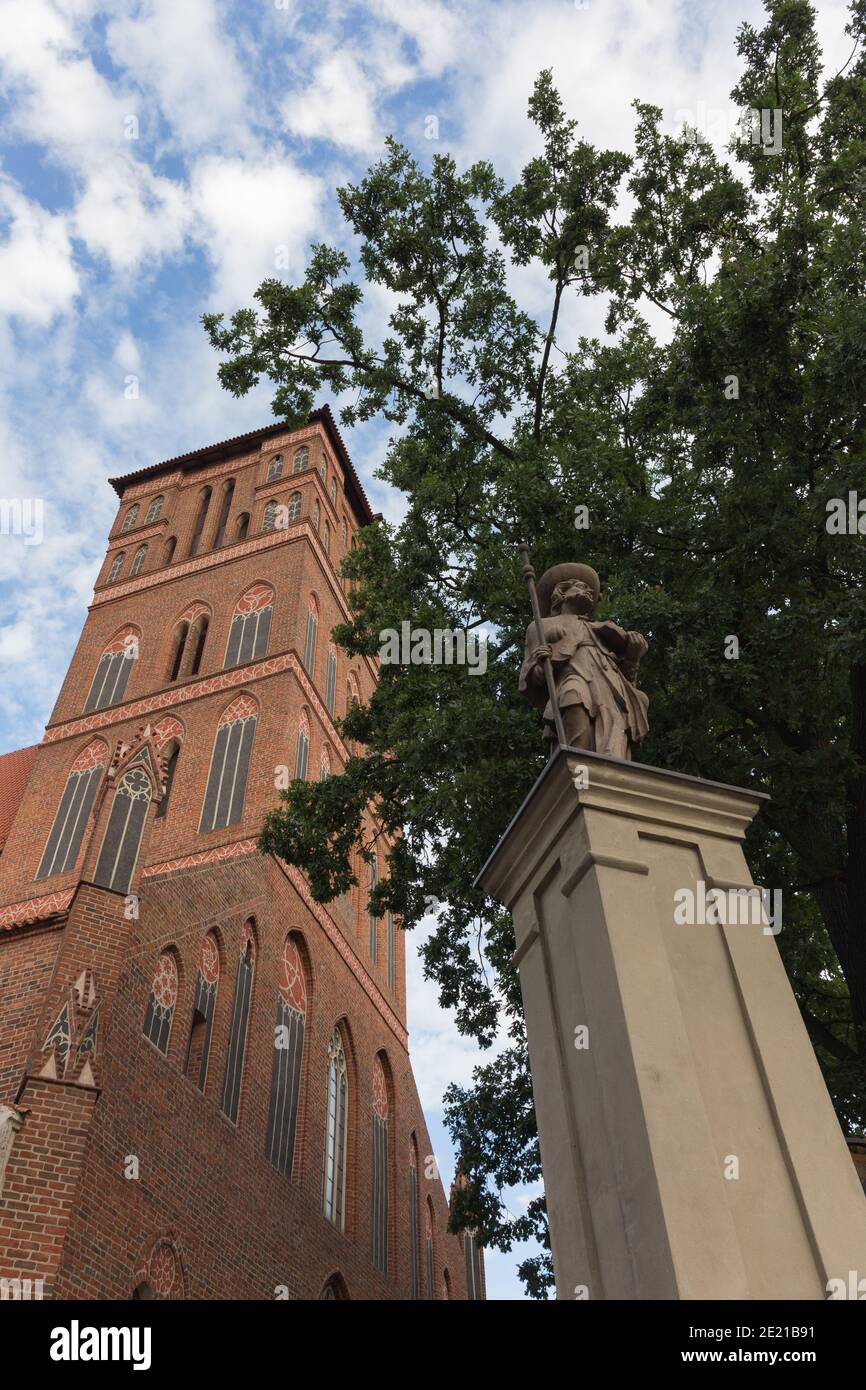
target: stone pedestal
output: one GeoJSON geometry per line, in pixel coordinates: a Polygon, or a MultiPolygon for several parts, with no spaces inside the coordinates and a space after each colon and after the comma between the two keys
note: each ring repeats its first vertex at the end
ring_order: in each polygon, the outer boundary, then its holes
{"type": "Polygon", "coordinates": [[[829,1279],[866,1278],[866,1202],[779,956],[773,931],[755,903],[732,890],[754,888],[741,847],[744,834],[764,798],[759,794],[592,754],[560,750],[548,765],[483,869],[478,882],[513,914],[559,1299],[825,1299],[829,1279]],[[722,910],[701,908],[714,890],[721,895],[722,910]],[[687,925],[689,897],[693,893],[699,921],[687,925]],[[742,922],[721,923],[739,901],[742,922]]]}

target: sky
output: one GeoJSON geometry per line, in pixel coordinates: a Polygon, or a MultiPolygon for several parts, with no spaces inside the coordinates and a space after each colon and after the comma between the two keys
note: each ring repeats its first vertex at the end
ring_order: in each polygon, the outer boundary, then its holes
{"type": "MultiPolygon", "coordinates": [[[[671,131],[688,119],[721,150],[738,116],[728,97],[740,71],[733,41],[739,21],[762,22],[759,0],[404,0],[326,0],[0,0],[0,753],[40,740],[82,625],[117,504],[106,479],[272,422],[266,386],[237,401],[222,390],[199,316],[246,306],[263,278],[302,279],[311,241],[357,250],[341,219],[334,189],[362,177],[392,133],[427,167],[434,153],[450,150],[460,165],[487,158],[510,180],[538,148],[525,108],[537,72],[548,66],[583,137],[597,145],[631,150],[635,98],[660,105],[671,131]]],[[[447,1190],[454,1164],[441,1119],[441,1096],[449,1081],[469,1082],[480,1054],[456,1029],[423,976],[409,938],[409,1016],[413,1065],[447,1190]]],[[[374,508],[395,521],[403,513],[401,497],[374,477],[388,434],[373,422],[344,435],[374,508]]],[[[835,71],[849,55],[843,4],[820,0],[817,17],[827,63],[835,71]]],[[[514,1254],[487,1253],[488,1297],[521,1298],[514,1254]]],[[[563,339],[601,330],[599,309],[584,302],[572,305],[560,324],[563,339]]],[[[513,289],[528,312],[542,315],[549,289],[532,270],[514,276],[513,289]]],[[[389,305],[375,292],[366,297],[362,322],[374,339],[383,328],[389,305]]],[[[534,1195],[523,1191],[506,1195],[513,1211],[534,1195]]]]}

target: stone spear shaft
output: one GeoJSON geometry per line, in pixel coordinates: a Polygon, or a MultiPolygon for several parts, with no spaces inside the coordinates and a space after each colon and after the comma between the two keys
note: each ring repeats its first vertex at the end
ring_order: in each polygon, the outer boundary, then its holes
{"type": "MultiPolygon", "coordinates": [[[[545,645],[545,638],[535,582],[535,572],[530,559],[529,548],[526,543],[520,543],[519,550],[522,561],[522,572],[528,584],[536,632],[539,645],[545,645]]],[[[567,747],[563,722],[558,702],[551,658],[544,657],[544,666],[547,688],[553,714],[559,746],[563,748],[567,747]]]]}

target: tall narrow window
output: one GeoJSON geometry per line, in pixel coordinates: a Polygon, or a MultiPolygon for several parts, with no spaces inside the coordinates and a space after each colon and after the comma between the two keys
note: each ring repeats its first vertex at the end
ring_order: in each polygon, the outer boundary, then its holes
{"type": "Polygon", "coordinates": [[[132,627],[126,627],[116,636],[102,654],[84,707],[84,714],[120,702],[123,698],[133,663],[139,652],[137,633],[132,627]]]}
{"type": "Polygon", "coordinates": [[[172,536],[167,539],[165,544],[164,559],[164,564],[168,565],[172,563],[176,547],[176,537],[172,536]]]}
{"type": "Polygon", "coordinates": [[[197,555],[205,524],[212,493],[211,487],[204,487],[199,494],[199,503],[194,530],[189,552],[190,557],[197,555]]]}
{"type": "Polygon", "coordinates": [[[472,1233],[466,1231],[463,1236],[464,1251],[466,1270],[467,1298],[471,1300],[484,1299],[481,1259],[479,1247],[472,1233]]]}
{"type": "Polygon", "coordinates": [[[343,547],[345,547],[347,542],[347,523],[344,517],[341,523],[341,539],[343,547]]]}
{"type": "Polygon", "coordinates": [[[313,677],[315,673],[315,658],[318,620],[317,615],[317,605],[314,597],[310,595],[307,618],[304,653],[304,665],[309,675],[313,677]]]}
{"type": "Polygon", "coordinates": [[[314,504],[312,517],[314,526],[318,532],[319,531],[321,510],[319,502],[317,498],[314,504]]]}
{"type": "Polygon", "coordinates": [[[119,551],[115,557],[108,573],[106,583],[112,583],[116,581],[122,568],[125,556],[125,552],[119,551]]]}
{"type": "Polygon", "coordinates": [[[166,816],[181,746],[177,740],[173,740],[161,751],[165,761],[166,775],[162,797],[157,807],[156,814],[156,819],[162,819],[166,816]]]}
{"type": "Polygon", "coordinates": [[[288,505],[287,519],[288,523],[298,520],[301,514],[302,501],[300,492],[297,491],[292,493],[288,505]]]}
{"type": "Polygon", "coordinates": [[[335,710],[335,700],[337,665],[336,654],[333,647],[329,647],[327,658],[325,703],[329,714],[333,717],[335,710]]]}
{"type": "Polygon", "coordinates": [[[307,1000],[305,979],[299,949],[294,940],[288,937],[283,948],[277,1003],[275,1038],[267,1132],[267,1157],[278,1170],[291,1178],[296,1133],[307,1000]]]}
{"type": "Polygon", "coordinates": [[[336,476],[333,476],[331,480],[330,489],[330,495],[332,503],[336,504],[337,488],[337,481],[336,476]]]}
{"type": "Polygon", "coordinates": [[[330,757],[327,747],[323,747],[320,759],[320,781],[324,781],[331,773],[330,757]]]}
{"type": "Polygon", "coordinates": [[[325,521],[322,534],[323,546],[326,554],[330,555],[330,528],[329,523],[325,521]]]}
{"type": "Polygon", "coordinates": [[[169,667],[168,678],[169,682],[174,682],[179,676],[189,630],[189,622],[183,619],[175,630],[172,649],[172,654],[169,667]]]}
{"type": "Polygon", "coordinates": [[[171,951],[165,951],[160,955],[153,978],[143,1030],[145,1036],[163,1055],[167,1053],[173,1017],[178,995],[178,974],[176,961],[171,951]]]}
{"type": "Polygon", "coordinates": [[[283,460],[282,455],[276,455],[269,462],[267,474],[267,481],[271,481],[280,478],[283,472],[283,460]]]}
{"type": "Polygon", "coordinates": [[[295,777],[302,780],[306,779],[307,774],[309,750],[309,731],[306,716],[302,713],[298,734],[296,754],[295,777]]]}
{"type": "Polygon", "coordinates": [[[133,577],[138,575],[142,569],[147,552],[147,545],[143,544],[137,550],[133,560],[130,573],[133,577]]]}
{"type": "Polygon", "coordinates": [[[276,499],[271,499],[266,505],[263,516],[262,529],[265,532],[275,529],[277,520],[278,508],[278,503],[276,499]]]}
{"type": "Polygon", "coordinates": [[[435,1299],[434,1286],[434,1261],[433,1238],[433,1221],[431,1204],[428,1197],[425,1207],[425,1230],[427,1285],[427,1297],[429,1301],[435,1299]]]}
{"type": "Polygon", "coordinates": [[[378,1056],[374,1059],[373,1074],[373,1162],[372,1245],[374,1266],[383,1272],[387,1272],[388,1198],[388,1093],[382,1060],[378,1056]]]}
{"type": "Polygon", "coordinates": [[[216,735],[199,829],[204,832],[238,823],[242,817],[245,792],[257,719],[257,707],[249,696],[241,695],[230,704],[221,716],[216,735]]]}
{"type": "Polygon", "coordinates": [[[302,446],[295,452],[293,463],[293,473],[299,473],[308,466],[309,460],[309,450],[306,446],[302,446]]]}
{"type": "Polygon", "coordinates": [[[268,585],[258,584],[247,590],[237,604],[232,618],[224,663],[225,667],[231,667],[264,657],[267,652],[269,634],[273,610],[273,591],[268,585]]]}
{"type": "Polygon", "coordinates": [[[193,1080],[200,1091],[204,1093],[219,977],[219,952],[214,934],[210,932],[203,938],[200,949],[193,1014],[184,1068],[185,1074],[193,1080]]]}
{"type": "Polygon", "coordinates": [[[388,911],[387,916],[387,975],[388,989],[393,993],[395,985],[395,924],[393,912],[388,911]]]}
{"type": "Polygon", "coordinates": [[[135,525],[139,512],[139,504],[134,504],[127,512],[122,525],[122,530],[129,530],[135,525]]]}
{"type": "Polygon", "coordinates": [[[108,754],[107,745],[100,740],[94,740],[78,755],[72,765],[66,783],[36,875],[37,880],[74,868],[108,754]]]}
{"type": "Polygon", "coordinates": [[[93,881],[100,886],[124,893],[128,893],[138,856],[142,834],[152,796],[151,780],[142,766],[133,766],[124,775],[116,789],[103,842],[94,872],[93,881]]]}
{"type": "Polygon", "coordinates": [[[227,1063],[221,1103],[221,1109],[232,1122],[236,1122],[238,1113],[253,979],[255,948],[249,922],[245,929],[240,955],[238,960],[227,1063]]]}
{"type": "Polygon", "coordinates": [[[193,622],[190,630],[188,641],[190,652],[190,659],[189,674],[194,675],[199,673],[209,626],[209,620],[206,614],[200,614],[193,622]]]}
{"type": "Polygon", "coordinates": [[[323,483],[326,481],[327,473],[327,456],[323,456],[319,465],[319,473],[323,483]]]}
{"type": "Polygon", "coordinates": [[[324,1215],[340,1229],[344,1229],[345,1213],[345,1192],[348,1116],[348,1084],[346,1058],[341,1032],[337,1027],[332,1035],[328,1051],[328,1081],[324,1187],[324,1215]]]}
{"type": "MultiPolygon", "coordinates": [[[[377,928],[378,920],[371,907],[368,914],[369,922],[369,952],[371,960],[375,962],[377,958],[377,928]]],[[[375,856],[370,865],[370,895],[377,886],[378,874],[378,868],[375,856]]]]}
{"type": "Polygon", "coordinates": [[[411,1298],[417,1301],[420,1297],[420,1268],[418,1234],[418,1193],[417,1160],[414,1144],[410,1144],[409,1173],[409,1184],[410,1206],[409,1216],[410,1232],[411,1286],[411,1298]]]}
{"type": "Polygon", "coordinates": [[[250,516],[246,511],[238,515],[236,537],[239,542],[247,538],[249,528],[250,516]]]}
{"type": "Polygon", "coordinates": [[[222,546],[224,542],[228,520],[235,484],[234,479],[228,479],[223,487],[221,504],[214,544],[214,549],[222,546]]]}
{"type": "Polygon", "coordinates": [[[152,500],[148,508],[145,519],[145,524],[149,524],[155,522],[161,514],[165,497],[159,495],[152,500]]]}

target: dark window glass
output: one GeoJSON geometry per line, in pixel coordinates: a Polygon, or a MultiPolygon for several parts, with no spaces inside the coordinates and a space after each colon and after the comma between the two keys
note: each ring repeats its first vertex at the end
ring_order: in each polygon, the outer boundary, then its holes
{"type": "Polygon", "coordinates": [[[273,608],[271,604],[250,612],[236,612],[232,619],[224,666],[229,667],[260,659],[267,654],[268,641],[273,608]]]}
{"type": "Polygon", "coordinates": [[[94,873],[94,883],[122,893],[128,893],[138,854],[142,834],[151,798],[151,786],[149,778],[141,767],[128,770],[116,790],[103,843],[94,873]]]}
{"type": "Polygon", "coordinates": [[[203,615],[194,622],[190,639],[192,646],[192,659],[189,673],[194,675],[199,672],[209,625],[209,619],[203,615]]]}
{"type": "Polygon", "coordinates": [[[45,848],[36,877],[40,879],[71,869],[75,864],[103,770],[103,765],[98,765],[79,771],[70,772],[45,848]]]}
{"type": "Polygon", "coordinates": [[[204,1092],[219,976],[219,956],[217,946],[212,934],[208,934],[202,943],[199,967],[197,974],[193,1016],[184,1068],[185,1074],[193,1079],[200,1091],[204,1092]]]}
{"type": "Polygon", "coordinates": [[[240,956],[238,962],[227,1062],[221,1104],[221,1109],[231,1121],[236,1122],[238,1113],[253,976],[253,952],[251,940],[247,940],[244,951],[240,956]]]}
{"type": "Polygon", "coordinates": [[[420,1296],[420,1280],[418,1238],[418,1216],[417,1203],[418,1199],[417,1166],[413,1161],[410,1165],[410,1236],[411,1258],[411,1280],[412,1298],[417,1300],[420,1296]]]}
{"type": "Polygon", "coordinates": [[[199,830],[202,832],[238,823],[242,817],[245,790],[256,724],[255,715],[238,718],[220,725],[217,731],[199,830]]]}
{"type": "Polygon", "coordinates": [[[169,754],[166,766],[166,779],[162,797],[157,807],[156,818],[164,818],[167,812],[169,802],[179,756],[180,746],[176,741],[169,754]]]}
{"type": "Polygon", "coordinates": [[[117,703],[122,700],[137,649],[134,643],[119,651],[104,653],[99,663],[83,710],[87,713],[117,703]]]}
{"type": "Polygon", "coordinates": [[[224,484],[222,501],[213,548],[219,548],[223,544],[235,485],[233,480],[229,480],[224,484]]]}
{"type": "Polygon", "coordinates": [[[278,1170],[291,1177],[296,1135],[306,1008],[306,988],[297,945],[289,938],[284,947],[277,1007],[275,1038],[267,1132],[267,1156],[278,1170]]]}
{"type": "Polygon", "coordinates": [[[212,491],[210,487],[206,487],[201,490],[199,505],[192,539],[189,552],[191,557],[197,554],[205,524],[212,491]]]}

